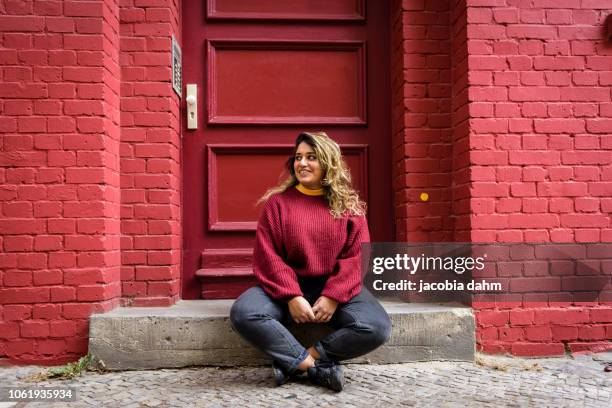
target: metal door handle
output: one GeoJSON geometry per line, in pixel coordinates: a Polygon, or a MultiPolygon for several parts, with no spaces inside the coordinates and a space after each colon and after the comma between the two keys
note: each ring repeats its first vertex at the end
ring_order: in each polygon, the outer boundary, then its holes
{"type": "Polygon", "coordinates": [[[197,84],[186,84],[186,98],[187,110],[186,108],[187,116],[187,129],[197,129],[198,126],[197,121],[197,84]]]}

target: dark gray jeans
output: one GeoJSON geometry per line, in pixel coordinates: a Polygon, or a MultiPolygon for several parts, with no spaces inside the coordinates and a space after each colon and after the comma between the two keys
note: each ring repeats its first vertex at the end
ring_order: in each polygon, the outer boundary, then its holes
{"type": "MultiPolygon", "coordinates": [[[[287,372],[291,374],[309,353],[295,338],[286,327],[292,320],[286,303],[277,301],[269,297],[258,285],[244,292],[233,304],[230,314],[231,323],[238,333],[257,348],[271,357],[287,372]]],[[[369,291],[362,287],[361,293],[344,304],[339,304],[330,322],[335,331],[314,345],[322,359],[336,361],[348,359],[363,355],[377,348],[388,340],[391,332],[391,322],[385,310],[369,291]]],[[[299,282],[304,296],[312,305],[320,295],[325,281],[318,279],[299,282]]]]}

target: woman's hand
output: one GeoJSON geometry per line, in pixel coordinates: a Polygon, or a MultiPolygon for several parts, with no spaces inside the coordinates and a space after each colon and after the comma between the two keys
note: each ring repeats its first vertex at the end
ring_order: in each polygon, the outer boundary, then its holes
{"type": "Polygon", "coordinates": [[[289,311],[293,319],[297,323],[302,323],[311,322],[315,321],[315,316],[310,304],[304,297],[300,296],[296,296],[289,300],[288,303],[289,311]]]}
{"type": "Polygon", "coordinates": [[[320,296],[317,300],[312,308],[314,313],[315,317],[314,321],[320,323],[324,323],[329,321],[333,315],[338,305],[338,302],[325,296],[320,296]]]}

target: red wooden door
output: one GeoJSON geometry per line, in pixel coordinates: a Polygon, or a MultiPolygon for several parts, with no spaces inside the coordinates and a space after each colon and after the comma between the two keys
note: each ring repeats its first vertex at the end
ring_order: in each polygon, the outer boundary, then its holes
{"type": "Polygon", "coordinates": [[[198,130],[188,130],[183,117],[183,195],[182,199],[184,240],[182,297],[186,299],[235,297],[254,282],[250,270],[251,254],[259,208],[254,205],[265,190],[278,182],[283,163],[291,151],[292,144],[299,131],[324,130],[341,145],[358,190],[369,206],[368,216],[372,238],[377,241],[392,241],[393,215],[391,188],[391,162],[389,54],[389,16],[387,1],[345,0],[186,0],[183,9],[183,83],[198,85],[198,130]]]}

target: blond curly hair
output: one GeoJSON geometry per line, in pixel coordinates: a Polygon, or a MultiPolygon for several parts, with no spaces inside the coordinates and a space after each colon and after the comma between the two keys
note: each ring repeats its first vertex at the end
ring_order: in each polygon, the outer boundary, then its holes
{"type": "Polygon", "coordinates": [[[296,177],[294,168],[295,152],[300,144],[304,142],[311,146],[315,153],[321,167],[323,175],[321,182],[331,215],[335,218],[346,216],[364,216],[366,211],[366,206],[352,186],[351,176],[347,166],[342,157],[339,145],[324,132],[301,132],[295,142],[294,154],[286,161],[286,169],[289,173],[289,177],[276,186],[268,190],[260,199],[257,204],[264,202],[274,194],[281,193],[292,187],[296,186],[299,182],[296,177]]]}

